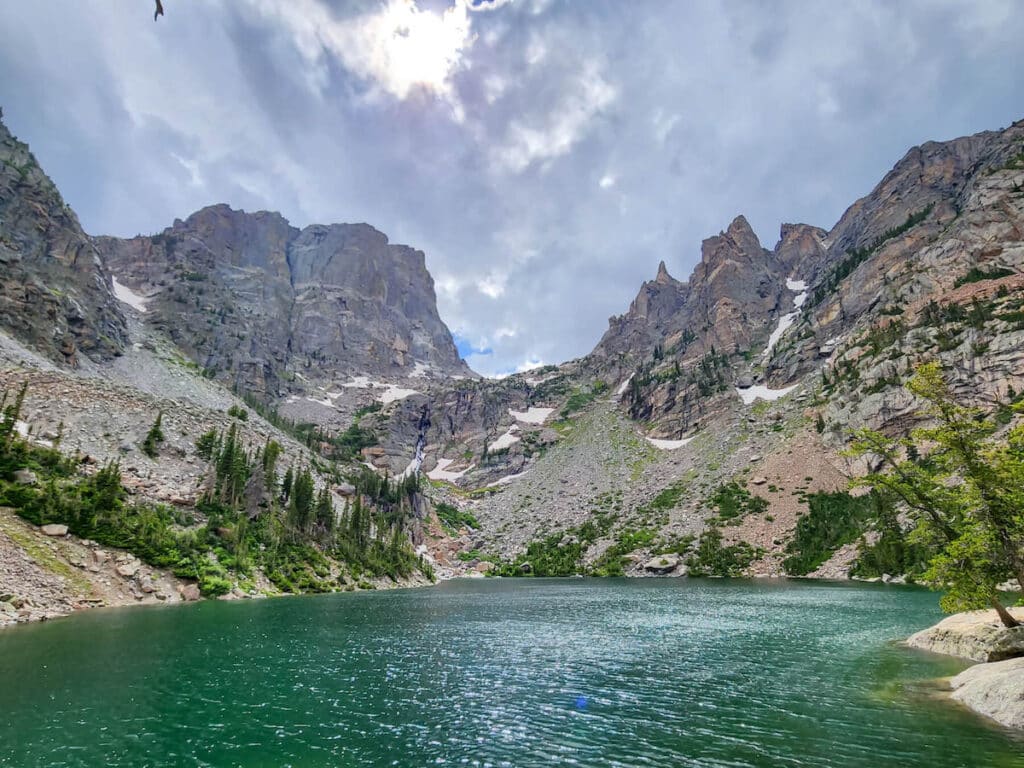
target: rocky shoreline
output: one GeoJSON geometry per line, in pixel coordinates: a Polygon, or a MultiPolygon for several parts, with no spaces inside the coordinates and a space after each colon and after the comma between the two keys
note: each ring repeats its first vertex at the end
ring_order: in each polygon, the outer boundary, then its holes
{"type": "MultiPolygon", "coordinates": [[[[165,570],[147,565],[129,552],[108,547],[70,535],[65,526],[35,526],[21,519],[10,509],[0,507],[0,629],[20,624],[51,620],[92,608],[192,602],[203,599],[195,583],[179,579],[165,570]]],[[[255,592],[246,592],[236,589],[218,599],[248,599],[272,596],[275,592],[270,582],[260,581],[255,592]]],[[[394,582],[384,577],[367,581],[376,589],[426,586],[431,582],[416,579],[394,582]]]]}
{"type": "MultiPolygon", "coordinates": [[[[0,508],[0,628],[36,621],[46,621],[91,608],[185,602],[202,599],[195,584],[181,580],[163,570],[145,565],[131,554],[70,536],[64,526],[34,526],[19,518],[13,510],[0,508]]],[[[949,681],[952,699],[1008,728],[1024,729],[1024,626],[1011,629],[1002,626],[993,610],[956,614],[906,639],[909,647],[978,662],[949,681]]],[[[426,586],[428,582],[416,580],[398,583],[379,578],[373,585],[374,589],[426,586]]],[[[244,599],[269,596],[269,592],[247,593],[236,590],[220,599],[244,599]]],[[[1010,609],[1014,616],[1024,622],[1024,607],[1010,609]]],[[[440,580],[467,574],[439,572],[440,580]]]]}
{"type": "MultiPolygon", "coordinates": [[[[1024,729],[1024,626],[1009,628],[1003,627],[993,609],[952,615],[933,626],[911,636],[906,642],[909,647],[978,662],[950,680],[951,697],[975,712],[1009,728],[1024,729]]],[[[1010,609],[1015,618],[1024,621],[1024,606],[1010,609]]]]}

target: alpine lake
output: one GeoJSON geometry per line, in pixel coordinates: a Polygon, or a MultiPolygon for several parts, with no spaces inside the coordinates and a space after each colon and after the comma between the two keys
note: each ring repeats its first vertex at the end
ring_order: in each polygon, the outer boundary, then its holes
{"type": "Polygon", "coordinates": [[[1024,766],[1024,739],[948,701],[938,680],[966,667],[956,660],[911,650],[898,641],[941,618],[935,594],[913,587],[781,580],[627,579],[467,579],[422,589],[91,611],[65,619],[0,632],[0,766],[33,766],[612,766],[991,767],[1024,766]]]}

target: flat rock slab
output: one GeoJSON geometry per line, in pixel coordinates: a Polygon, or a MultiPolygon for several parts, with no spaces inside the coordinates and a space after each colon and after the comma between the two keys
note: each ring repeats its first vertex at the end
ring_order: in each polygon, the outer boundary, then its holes
{"type": "MultiPolygon", "coordinates": [[[[908,645],[915,648],[972,660],[978,662],[995,662],[1024,655],[1024,626],[1009,628],[1003,627],[994,609],[956,614],[948,617],[932,627],[915,634],[906,641],[908,645]]],[[[1024,607],[1008,609],[1015,618],[1024,621],[1024,607]]]]}
{"type": "Polygon", "coordinates": [[[662,575],[666,575],[676,571],[681,567],[685,569],[685,566],[681,566],[681,557],[677,554],[666,554],[656,556],[644,563],[643,567],[646,572],[662,575]]]}
{"type": "Polygon", "coordinates": [[[1024,729],[1024,658],[1015,658],[997,662],[979,664],[969,668],[952,679],[953,697],[973,710],[1008,727],[1024,729]]]}

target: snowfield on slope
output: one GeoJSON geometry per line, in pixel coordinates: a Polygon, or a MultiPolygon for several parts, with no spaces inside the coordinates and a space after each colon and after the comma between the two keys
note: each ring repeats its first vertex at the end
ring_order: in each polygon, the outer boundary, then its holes
{"type": "Polygon", "coordinates": [[[137,293],[119,281],[116,277],[112,277],[113,293],[118,300],[132,307],[143,314],[147,311],[146,306],[147,298],[137,293]]]}

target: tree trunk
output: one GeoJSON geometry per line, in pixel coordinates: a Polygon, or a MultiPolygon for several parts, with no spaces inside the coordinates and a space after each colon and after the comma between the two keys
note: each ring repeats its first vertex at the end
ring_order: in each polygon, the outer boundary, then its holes
{"type": "Polygon", "coordinates": [[[1020,622],[1013,617],[1009,612],[1001,603],[997,597],[993,596],[991,602],[997,613],[1004,627],[1011,628],[1020,626],[1020,622]]]}

